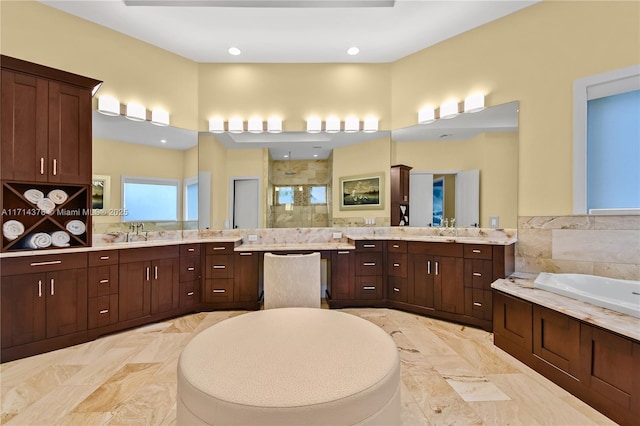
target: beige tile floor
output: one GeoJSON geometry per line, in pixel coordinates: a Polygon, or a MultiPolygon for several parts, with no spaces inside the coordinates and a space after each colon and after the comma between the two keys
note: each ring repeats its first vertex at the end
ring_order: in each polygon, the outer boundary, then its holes
{"type": "MultiPolygon", "coordinates": [[[[176,367],[180,352],[194,335],[217,322],[245,312],[227,311],[193,314],[108,336],[80,345],[0,365],[2,407],[0,423],[11,425],[175,425],[176,407],[176,367]]],[[[392,336],[398,348],[402,362],[402,425],[604,425],[613,422],[494,346],[491,334],[481,330],[389,309],[344,309],[378,325],[392,336]]]]}

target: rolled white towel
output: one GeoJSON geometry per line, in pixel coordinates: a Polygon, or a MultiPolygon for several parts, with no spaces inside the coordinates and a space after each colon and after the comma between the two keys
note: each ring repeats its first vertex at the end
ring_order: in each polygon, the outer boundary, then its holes
{"type": "Polygon", "coordinates": [[[51,199],[55,204],[61,204],[67,201],[68,197],[68,194],[64,191],[60,189],[55,189],[51,191],[47,194],[47,198],[51,199]]]}
{"type": "Polygon", "coordinates": [[[52,233],[51,234],[52,245],[56,247],[67,247],[71,244],[69,244],[70,240],[70,236],[67,232],[63,231],[56,231],[52,233]]]}
{"type": "Polygon", "coordinates": [[[43,192],[37,189],[27,189],[23,194],[26,199],[32,203],[35,204],[44,197],[44,196],[43,192]]]}
{"type": "Polygon", "coordinates": [[[52,242],[51,236],[46,233],[41,232],[30,235],[27,239],[27,245],[31,248],[35,249],[44,248],[51,246],[52,242]]]}
{"type": "Polygon", "coordinates": [[[3,235],[9,240],[14,240],[24,233],[25,229],[23,224],[16,220],[9,220],[3,224],[3,235]]]}
{"type": "Polygon", "coordinates": [[[45,214],[50,214],[54,211],[56,206],[54,202],[51,199],[47,198],[43,198],[37,201],[37,207],[41,210],[45,212],[45,214]]]}
{"type": "Polygon", "coordinates": [[[80,235],[84,234],[86,230],[86,226],[85,225],[82,221],[78,220],[71,220],[66,223],[66,228],[71,234],[76,235],[80,235]]]}

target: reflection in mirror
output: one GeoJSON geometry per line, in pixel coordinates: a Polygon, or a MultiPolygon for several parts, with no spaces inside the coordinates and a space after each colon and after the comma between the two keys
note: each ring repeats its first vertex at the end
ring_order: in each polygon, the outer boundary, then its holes
{"type": "Polygon", "coordinates": [[[517,194],[518,102],[512,102],[507,104],[491,107],[476,113],[461,114],[452,119],[441,119],[429,124],[418,125],[392,131],[392,164],[403,164],[412,167],[410,177],[410,226],[441,226],[445,217],[449,225],[453,217],[459,227],[479,226],[489,228],[489,217],[497,218],[500,228],[517,228],[517,194]],[[444,191],[442,210],[433,192],[438,190],[433,184],[443,177],[444,191]]]}
{"type": "Polygon", "coordinates": [[[92,167],[94,176],[106,177],[110,182],[110,191],[103,193],[103,200],[108,207],[98,212],[93,218],[95,233],[129,232],[130,222],[143,222],[145,231],[191,229],[197,228],[198,192],[197,170],[198,164],[197,132],[166,126],[157,126],[145,121],[132,121],[122,116],[107,116],[93,111],[92,167]]]}

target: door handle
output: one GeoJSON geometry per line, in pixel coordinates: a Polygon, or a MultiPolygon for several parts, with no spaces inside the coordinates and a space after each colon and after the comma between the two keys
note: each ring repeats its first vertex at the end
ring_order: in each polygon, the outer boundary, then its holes
{"type": "Polygon", "coordinates": [[[44,159],[42,156],[40,159],[40,174],[43,175],[44,173],[44,159]]]}
{"type": "Polygon", "coordinates": [[[427,264],[427,274],[430,275],[431,273],[431,261],[428,261],[427,264]]]}
{"type": "Polygon", "coordinates": [[[436,276],[439,275],[439,263],[437,260],[435,263],[435,274],[436,276]]]}
{"type": "Polygon", "coordinates": [[[155,266],[154,269],[154,279],[156,279],[157,281],[158,277],[158,266],[155,266]]]}
{"type": "Polygon", "coordinates": [[[148,267],[146,267],[146,280],[149,281],[150,279],[150,268],[148,267]]]}
{"type": "Polygon", "coordinates": [[[53,174],[54,176],[57,175],[57,160],[55,159],[53,159],[53,174]]]}
{"type": "Polygon", "coordinates": [[[39,280],[38,283],[38,297],[41,298],[42,296],[42,280],[39,280]]]}
{"type": "Polygon", "coordinates": [[[50,283],[50,293],[52,297],[55,293],[55,283],[53,278],[51,278],[50,283]]]}

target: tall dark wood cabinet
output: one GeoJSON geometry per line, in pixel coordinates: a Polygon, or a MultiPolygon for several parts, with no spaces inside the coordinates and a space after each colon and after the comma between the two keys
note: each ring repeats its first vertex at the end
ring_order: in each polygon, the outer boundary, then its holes
{"type": "Polygon", "coordinates": [[[410,170],[413,168],[405,165],[396,165],[391,167],[390,176],[391,200],[391,226],[408,226],[410,214],[409,207],[410,202],[409,197],[410,170]]]}
{"type": "Polygon", "coordinates": [[[69,246],[91,246],[91,145],[92,141],[91,100],[93,92],[101,83],[97,80],[2,55],[0,59],[1,75],[1,141],[0,156],[2,188],[0,196],[3,210],[2,225],[10,221],[18,221],[26,229],[16,237],[3,234],[2,251],[49,248],[29,245],[30,237],[37,233],[51,234],[56,231],[68,232],[66,225],[70,220],[79,220],[84,226],[85,232],[71,233],[69,246]],[[44,210],[24,193],[30,189],[38,191],[46,198],[54,190],[65,192],[66,199],[58,199],[53,210],[44,210]]]}

